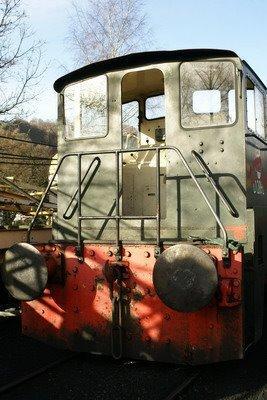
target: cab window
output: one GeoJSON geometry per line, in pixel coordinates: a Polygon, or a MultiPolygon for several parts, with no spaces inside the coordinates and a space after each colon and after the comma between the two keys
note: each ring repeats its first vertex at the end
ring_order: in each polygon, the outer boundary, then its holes
{"type": "Polygon", "coordinates": [[[211,61],[205,62],[185,62],[180,65],[180,93],[181,115],[181,125],[185,128],[195,128],[233,124],[236,119],[235,82],[235,67],[232,62],[222,61],[219,62],[211,61]]]}
{"type": "Polygon", "coordinates": [[[64,91],[64,104],[65,126],[65,137],[68,139],[74,139],[100,137],[106,136],[107,132],[107,122],[108,118],[107,109],[107,76],[99,76],[68,85],[64,91]]]}
{"type": "Polygon", "coordinates": [[[247,77],[246,84],[246,108],[247,124],[247,128],[262,137],[265,137],[265,124],[264,119],[265,121],[264,108],[264,95],[251,80],[247,77]]]}

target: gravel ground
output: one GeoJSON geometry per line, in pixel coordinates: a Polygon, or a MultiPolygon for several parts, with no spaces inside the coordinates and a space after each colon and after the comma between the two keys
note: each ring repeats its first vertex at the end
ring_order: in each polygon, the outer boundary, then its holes
{"type": "MultiPolygon", "coordinates": [[[[93,356],[86,354],[76,356],[61,364],[1,395],[0,398],[4,400],[35,400],[65,399],[80,400],[85,399],[104,400],[123,399],[146,400],[159,400],[165,398],[178,384],[197,371],[201,373],[192,385],[176,398],[182,400],[265,400],[263,392],[267,382],[267,336],[265,328],[264,337],[248,356],[245,360],[223,363],[210,366],[185,368],[172,365],[125,361],[114,361],[109,358],[93,356]]],[[[60,358],[71,356],[70,352],[55,349],[20,335],[19,320],[14,318],[0,322],[0,338],[1,342],[0,355],[1,370],[0,375],[0,387],[14,379],[22,376],[60,358]]]]}

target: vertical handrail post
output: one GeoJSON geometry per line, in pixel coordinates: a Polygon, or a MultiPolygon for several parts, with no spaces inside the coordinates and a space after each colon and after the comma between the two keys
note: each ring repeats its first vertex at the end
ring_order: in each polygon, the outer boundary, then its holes
{"type": "Polygon", "coordinates": [[[160,150],[159,146],[156,150],[156,190],[157,210],[157,215],[156,213],[157,220],[156,218],[157,224],[157,244],[158,248],[160,247],[161,219],[161,202],[160,183],[160,150]]]}
{"type": "Polygon", "coordinates": [[[77,156],[77,170],[78,190],[78,198],[77,217],[78,234],[77,241],[77,253],[78,257],[82,257],[82,240],[81,227],[82,223],[81,214],[81,161],[82,155],[79,153],[77,156]]]}
{"type": "Polygon", "coordinates": [[[119,194],[120,190],[120,151],[117,150],[115,154],[116,160],[115,159],[116,165],[116,244],[117,250],[119,253],[120,243],[120,203],[119,205],[120,198],[119,194]]]}

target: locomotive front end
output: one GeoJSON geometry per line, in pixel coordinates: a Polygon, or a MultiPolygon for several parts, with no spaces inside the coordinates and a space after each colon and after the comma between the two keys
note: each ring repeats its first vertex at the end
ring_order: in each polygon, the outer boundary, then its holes
{"type": "MultiPolygon", "coordinates": [[[[140,53],[90,65],[60,78],[55,84],[59,97],[58,167],[37,210],[36,217],[57,175],[57,213],[53,222],[53,241],[45,244],[21,243],[7,250],[2,272],[6,286],[11,294],[22,301],[22,326],[25,334],[58,346],[74,350],[129,358],[178,363],[199,364],[242,358],[246,348],[259,337],[260,323],[251,326],[248,320],[255,313],[251,282],[261,286],[261,281],[245,273],[244,265],[253,270],[255,262],[253,247],[256,233],[251,237],[256,214],[248,208],[244,101],[246,88],[243,64],[234,52],[223,50],[187,50],[171,52],[140,53]]],[[[34,221],[29,230],[29,240],[34,221]]]]}

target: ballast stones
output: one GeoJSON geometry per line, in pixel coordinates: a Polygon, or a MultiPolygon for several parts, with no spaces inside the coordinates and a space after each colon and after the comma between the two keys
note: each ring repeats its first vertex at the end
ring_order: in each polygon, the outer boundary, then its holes
{"type": "Polygon", "coordinates": [[[33,246],[27,243],[17,243],[12,246],[6,251],[3,263],[1,269],[1,273],[4,284],[9,293],[18,300],[27,301],[35,299],[41,296],[46,286],[48,278],[48,273],[44,258],[40,252],[33,246]]]}
{"type": "Polygon", "coordinates": [[[213,261],[205,252],[196,246],[184,243],[180,243],[165,250],[158,258],[155,264],[153,274],[153,281],[157,294],[164,304],[177,311],[184,312],[193,312],[199,310],[207,305],[211,300],[216,290],[218,283],[217,271],[213,261]]]}

